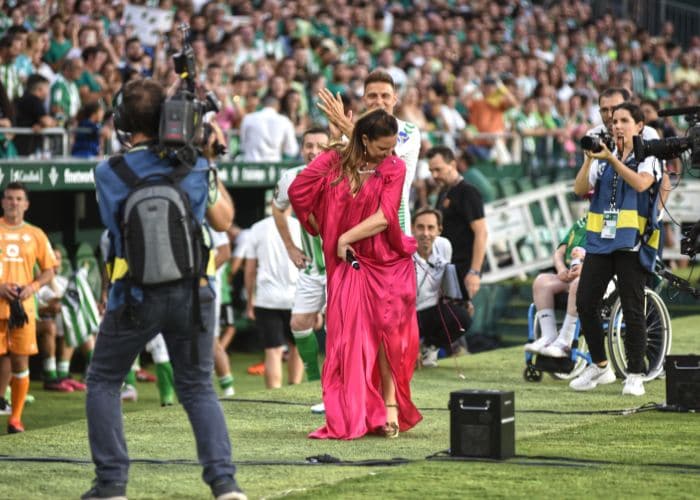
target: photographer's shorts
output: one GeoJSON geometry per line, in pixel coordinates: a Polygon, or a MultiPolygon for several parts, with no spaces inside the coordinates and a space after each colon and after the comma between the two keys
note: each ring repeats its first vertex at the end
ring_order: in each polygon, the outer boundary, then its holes
{"type": "Polygon", "coordinates": [[[9,320],[0,320],[0,356],[9,352],[18,355],[25,355],[29,356],[38,353],[38,348],[36,338],[36,323],[34,311],[27,311],[29,321],[21,327],[8,332],[8,326],[9,320]]]}
{"type": "Polygon", "coordinates": [[[299,273],[296,285],[296,289],[293,308],[292,309],[292,314],[302,314],[321,312],[326,302],[326,275],[307,275],[303,271],[299,273]]]}
{"type": "Polygon", "coordinates": [[[291,311],[287,309],[271,309],[255,307],[255,320],[256,326],[263,340],[264,349],[281,347],[288,343],[295,345],[294,339],[291,330],[290,325],[291,311]]]}

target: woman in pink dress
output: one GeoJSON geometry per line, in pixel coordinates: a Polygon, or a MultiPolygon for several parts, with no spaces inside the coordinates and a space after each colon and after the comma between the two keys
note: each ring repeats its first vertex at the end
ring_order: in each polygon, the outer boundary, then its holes
{"type": "Polygon", "coordinates": [[[289,189],[289,197],[297,217],[307,230],[322,237],[327,274],[327,323],[326,358],[321,375],[327,424],[309,435],[314,438],[354,439],[373,432],[392,437],[415,426],[422,418],[410,397],[410,384],[418,352],[418,333],[415,304],[416,296],[416,278],[411,256],[416,249],[415,239],[404,235],[399,225],[398,213],[405,173],[405,163],[393,154],[397,136],[397,123],[394,117],[379,108],[358,119],[349,144],[336,146],[321,154],[299,174],[289,189]],[[349,252],[359,264],[359,269],[353,268],[347,257],[349,252]]]}

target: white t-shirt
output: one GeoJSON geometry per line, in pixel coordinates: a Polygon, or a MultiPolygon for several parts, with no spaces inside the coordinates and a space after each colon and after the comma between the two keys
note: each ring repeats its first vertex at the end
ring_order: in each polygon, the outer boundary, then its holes
{"type": "Polygon", "coordinates": [[[244,161],[259,162],[265,161],[270,162],[278,162],[282,160],[282,154],[292,158],[299,154],[299,147],[292,122],[285,116],[279,113],[274,108],[266,107],[259,111],[245,115],[240,125],[240,138],[244,161]]]}
{"type": "MultiPolygon", "coordinates": [[[[289,258],[284,244],[275,225],[274,219],[270,216],[258,222],[252,226],[246,243],[245,258],[250,259],[257,259],[257,273],[254,306],[272,309],[291,309],[293,305],[298,271],[289,258]]],[[[290,232],[295,245],[301,246],[300,233],[300,223],[292,217],[287,217],[290,232]]]]}
{"type": "Polygon", "coordinates": [[[445,270],[445,266],[451,262],[452,254],[452,246],[449,240],[443,237],[437,237],[433,244],[433,250],[427,260],[423,259],[416,251],[413,255],[416,270],[417,284],[417,293],[416,310],[420,311],[437,305],[440,296],[442,280],[445,270]]]}
{"type": "Polygon", "coordinates": [[[398,132],[397,143],[395,149],[396,155],[405,162],[406,168],[406,173],[403,186],[399,218],[400,224],[406,234],[411,236],[410,223],[410,193],[412,184],[416,174],[416,170],[421,146],[421,133],[417,126],[411,123],[397,119],[398,125],[398,132]]]}

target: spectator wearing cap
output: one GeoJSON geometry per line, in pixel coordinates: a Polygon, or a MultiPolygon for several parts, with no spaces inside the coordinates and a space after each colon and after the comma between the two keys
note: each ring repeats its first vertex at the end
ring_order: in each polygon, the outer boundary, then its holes
{"type": "Polygon", "coordinates": [[[299,153],[299,147],[292,122],[279,112],[279,100],[269,93],[262,100],[263,109],[245,115],[241,123],[240,132],[240,142],[243,153],[243,161],[252,162],[278,162],[283,159],[283,155],[289,158],[295,158],[299,153]]]}

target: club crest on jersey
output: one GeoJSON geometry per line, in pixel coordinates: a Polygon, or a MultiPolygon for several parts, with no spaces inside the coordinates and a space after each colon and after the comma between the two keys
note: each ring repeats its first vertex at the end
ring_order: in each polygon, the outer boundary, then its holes
{"type": "Polygon", "coordinates": [[[406,143],[409,139],[409,135],[405,130],[401,130],[398,134],[397,141],[398,144],[402,144],[406,143]]]}

